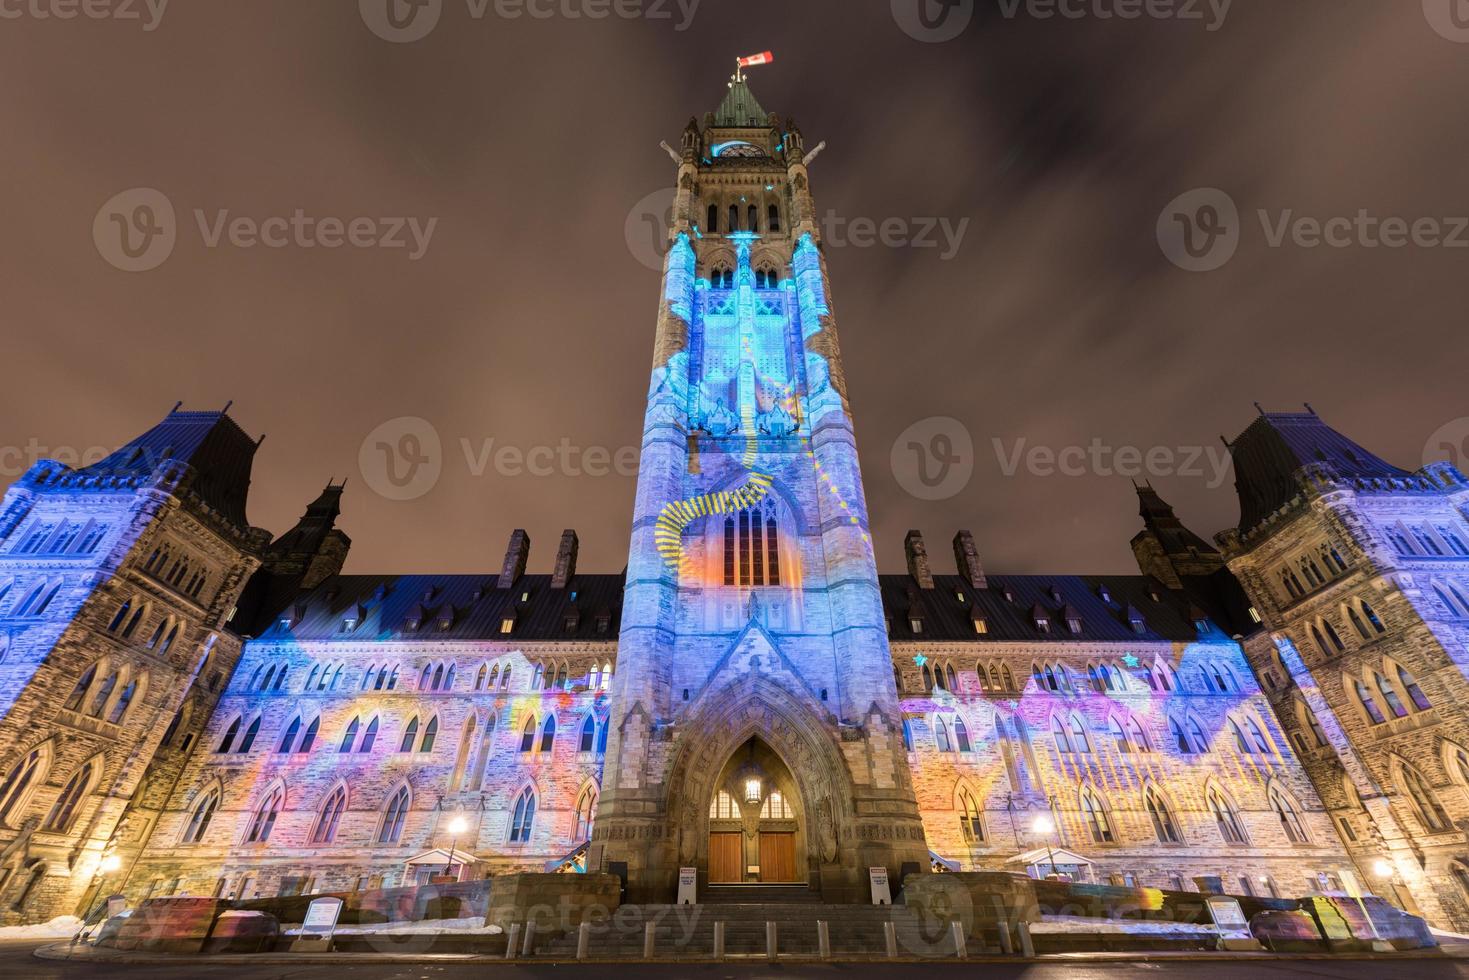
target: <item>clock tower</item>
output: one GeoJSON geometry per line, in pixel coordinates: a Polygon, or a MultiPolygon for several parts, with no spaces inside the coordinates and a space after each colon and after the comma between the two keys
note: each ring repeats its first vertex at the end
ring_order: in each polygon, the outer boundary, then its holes
{"type": "Polygon", "coordinates": [[[674,155],[678,165],[645,419],[602,799],[594,832],[590,866],[626,874],[631,901],[670,901],[680,867],[697,867],[701,886],[756,882],[808,887],[837,902],[861,899],[869,867],[885,867],[891,877],[928,867],[928,853],[908,765],[847,388],[841,364],[826,264],[807,169],[815,155],[794,122],[764,111],[740,70],[717,110],[689,123],[674,155]]]}

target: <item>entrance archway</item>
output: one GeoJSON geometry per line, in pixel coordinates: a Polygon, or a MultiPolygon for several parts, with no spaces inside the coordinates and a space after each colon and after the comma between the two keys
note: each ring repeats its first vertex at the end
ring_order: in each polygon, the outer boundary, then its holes
{"type": "Polygon", "coordinates": [[[711,885],[751,883],[792,884],[808,882],[810,861],[806,844],[806,824],[799,786],[784,760],[758,736],[752,736],[731,754],[715,780],[709,804],[707,879],[711,885]]]}

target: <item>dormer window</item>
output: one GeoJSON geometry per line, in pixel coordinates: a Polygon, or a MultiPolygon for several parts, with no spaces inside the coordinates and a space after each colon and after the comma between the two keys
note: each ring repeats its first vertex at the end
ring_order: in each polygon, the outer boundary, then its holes
{"type": "Polygon", "coordinates": [[[522,593],[520,601],[523,603],[526,603],[530,601],[530,591],[526,591],[522,593]]]}
{"type": "Polygon", "coordinates": [[[610,631],[610,613],[603,612],[598,614],[596,624],[598,634],[604,634],[610,631]]]}
{"type": "Polygon", "coordinates": [[[983,635],[988,634],[988,629],[987,620],[982,617],[974,617],[973,623],[976,634],[983,635]]]}
{"type": "Polygon", "coordinates": [[[1079,634],[1082,630],[1082,621],[1078,618],[1069,618],[1066,620],[1069,631],[1074,634],[1079,634]]]}
{"type": "Polygon", "coordinates": [[[1036,617],[1035,622],[1036,627],[1040,632],[1049,633],[1050,625],[1049,619],[1045,617],[1036,617]]]}
{"type": "Polygon", "coordinates": [[[1248,612],[1253,622],[1258,624],[1262,622],[1262,618],[1257,608],[1253,605],[1249,607],[1248,612]]]}
{"type": "Polygon", "coordinates": [[[961,590],[956,590],[956,599],[961,605],[967,602],[966,594],[961,590]]]}
{"type": "Polygon", "coordinates": [[[1015,595],[1012,589],[1007,586],[1003,588],[1002,593],[1004,599],[1009,602],[1015,602],[1015,595]]]}
{"type": "Polygon", "coordinates": [[[575,632],[579,628],[580,620],[580,612],[574,609],[566,611],[564,618],[564,628],[567,633],[575,632]]]}
{"type": "Polygon", "coordinates": [[[1210,632],[1210,624],[1208,620],[1204,618],[1194,620],[1195,629],[1201,634],[1210,632]]]}
{"type": "Polygon", "coordinates": [[[352,615],[348,615],[342,621],[341,628],[342,632],[351,632],[355,630],[358,624],[357,618],[352,615]]]}
{"type": "Polygon", "coordinates": [[[921,617],[914,616],[910,616],[909,621],[911,631],[916,634],[922,633],[923,629],[923,622],[921,617]]]}
{"type": "Polygon", "coordinates": [[[447,632],[451,630],[454,624],[454,615],[452,609],[447,609],[439,615],[436,625],[439,632],[447,632]]]}
{"type": "Polygon", "coordinates": [[[288,615],[282,617],[279,621],[280,628],[289,630],[291,628],[293,621],[291,617],[288,615]]]}
{"type": "Polygon", "coordinates": [[[1112,603],[1112,596],[1109,589],[1104,585],[1099,587],[1098,593],[1103,602],[1112,603]]]}
{"type": "Polygon", "coordinates": [[[516,620],[514,616],[503,617],[499,632],[503,635],[511,634],[515,628],[516,620]]]}

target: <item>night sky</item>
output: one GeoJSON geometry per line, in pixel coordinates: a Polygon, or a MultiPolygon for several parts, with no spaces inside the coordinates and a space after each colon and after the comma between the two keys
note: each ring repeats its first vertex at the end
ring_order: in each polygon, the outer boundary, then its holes
{"type": "Polygon", "coordinates": [[[1016,448],[1109,445],[1210,453],[1188,473],[1157,472],[1152,482],[1206,538],[1238,518],[1231,477],[1209,463],[1256,413],[1311,404],[1333,425],[1398,465],[1416,469],[1433,432],[1469,414],[1463,381],[1469,343],[1462,316],[1469,248],[1329,246],[1271,245],[1257,213],[1440,220],[1469,215],[1464,94],[1469,88],[1469,45],[1441,36],[1417,0],[1236,0],[1224,22],[1097,18],[1042,18],[985,0],[956,40],[925,44],[902,31],[887,0],[702,0],[689,26],[672,0],[663,19],[472,18],[466,0],[447,0],[437,29],[417,43],[388,43],[367,29],[356,0],[172,0],[154,31],[137,21],[36,18],[29,0],[0,24],[0,249],[4,350],[0,435],[7,484],[32,456],[114,446],[156,422],[172,406],[222,408],[266,441],[256,458],[250,520],[281,533],[329,478],[350,478],[341,525],[354,539],[349,571],[467,572],[497,569],[513,527],[531,531],[533,571],[548,571],[562,528],[579,530],[583,570],[618,571],[626,561],[632,477],[473,475],[462,445],[629,447],[641,432],[659,284],[628,244],[629,213],[674,177],[660,143],[719,103],[736,56],[774,49],[776,64],[752,70],[750,83],[767,110],[796,117],[809,142],[830,144],[811,168],[817,205],[844,218],[966,228],[958,248],[829,247],[835,304],[881,567],[901,569],[903,533],[920,527],[942,571],[954,530],[970,527],[992,572],[1124,572],[1135,568],[1126,543],[1140,526],[1129,479],[1107,471],[1071,476],[1006,470],[1016,448]],[[252,217],[439,219],[423,256],[406,249],[207,246],[194,211],[252,217]],[[359,468],[359,447],[378,425],[405,415],[429,420],[443,442],[442,476],[428,494],[400,503],[373,493],[359,468]],[[1242,212],[1238,254],[1214,272],[1182,271],[1159,248],[1158,217],[1173,198],[1199,187],[1223,189],[1242,212]],[[162,192],[177,211],[177,245],[157,269],[129,274],[108,263],[93,239],[94,218],[113,195],[139,186],[162,192]],[[974,443],[973,476],[956,496],[925,502],[905,491],[889,460],[900,432],[936,416],[957,419],[974,443]]]}

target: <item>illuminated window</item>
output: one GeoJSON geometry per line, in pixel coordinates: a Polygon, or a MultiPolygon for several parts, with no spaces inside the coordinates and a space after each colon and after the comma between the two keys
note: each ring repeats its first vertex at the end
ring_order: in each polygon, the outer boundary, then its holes
{"type": "Polygon", "coordinates": [[[778,791],[772,791],[763,803],[760,815],[762,819],[793,819],[793,814],[791,808],[782,793],[778,791]]]}
{"type": "Polygon", "coordinates": [[[330,795],[322,806],[311,840],[312,844],[329,844],[334,842],[337,831],[347,800],[346,788],[338,786],[330,795]]]}
{"type": "Polygon", "coordinates": [[[590,840],[598,797],[597,792],[589,785],[581,794],[576,805],[576,827],[573,839],[580,842],[590,840]]]}
{"type": "Polygon", "coordinates": [[[1088,787],[1083,787],[1080,798],[1082,814],[1094,843],[1112,843],[1115,839],[1108,814],[1103,801],[1088,787]]]}
{"type": "Polygon", "coordinates": [[[982,813],[973,796],[967,789],[961,789],[959,800],[961,831],[966,840],[972,842],[984,842],[985,836],[982,813]]]}
{"type": "Polygon", "coordinates": [[[1158,841],[1165,843],[1181,843],[1182,839],[1172,813],[1166,802],[1153,787],[1149,786],[1145,792],[1145,805],[1158,841]]]}
{"type": "Polygon", "coordinates": [[[728,792],[721,790],[716,796],[710,807],[709,815],[710,819],[739,819],[740,813],[738,805],[733,797],[728,792]]]}
{"type": "Polygon", "coordinates": [[[536,797],[531,789],[527,788],[518,797],[514,808],[509,839],[511,843],[524,843],[530,840],[536,808],[536,797]]]}
{"type": "Polygon", "coordinates": [[[1272,786],[1269,796],[1270,803],[1279,820],[1289,840],[1293,843],[1307,843],[1308,839],[1296,808],[1292,801],[1286,797],[1282,790],[1277,786],[1272,786]]]}
{"type": "Polygon", "coordinates": [[[1436,795],[1418,771],[1404,763],[1399,763],[1399,770],[1402,783],[1425,830],[1431,833],[1439,833],[1451,829],[1452,825],[1447,813],[1436,795]]]}
{"type": "Polygon", "coordinates": [[[264,843],[268,841],[283,804],[284,792],[278,788],[271,792],[264,802],[262,802],[255,812],[246,839],[246,843],[264,843]]]}
{"type": "Polygon", "coordinates": [[[183,835],[182,843],[189,844],[200,843],[208,829],[210,822],[219,802],[220,795],[218,790],[212,790],[196,805],[183,835]]]}
{"type": "Polygon", "coordinates": [[[777,586],[781,584],[779,526],[773,508],[759,507],[726,517],[723,526],[723,558],[724,584],[732,586],[777,586]]]}
{"type": "Polygon", "coordinates": [[[1240,824],[1238,815],[1233,806],[1217,789],[1211,789],[1207,795],[1207,804],[1225,843],[1239,845],[1247,842],[1240,824]]]}
{"type": "Polygon", "coordinates": [[[399,843],[411,802],[411,797],[407,785],[399,788],[390,800],[385,810],[377,838],[377,843],[394,844],[399,843]]]}
{"type": "Polygon", "coordinates": [[[56,801],[43,824],[43,829],[55,832],[64,832],[69,829],[78,807],[90,787],[95,764],[89,762],[72,776],[56,801]]]}

